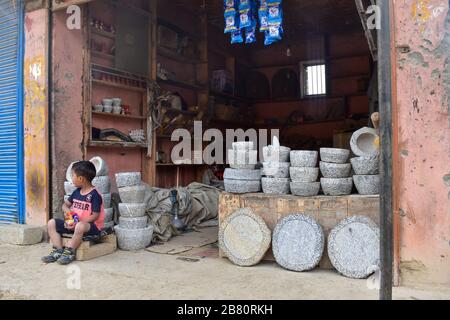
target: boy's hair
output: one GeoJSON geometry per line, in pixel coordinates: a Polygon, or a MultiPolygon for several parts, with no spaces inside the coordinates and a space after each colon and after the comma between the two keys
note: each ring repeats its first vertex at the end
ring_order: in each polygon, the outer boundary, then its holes
{"type": "Polygon", "coordinates": [[[90,182],[92,182],[96,176],[96,169],[93,163],[89,161],[82,161],[75,163],[72,167],[73,172],[78,176],[83,177],[90,182]]]}

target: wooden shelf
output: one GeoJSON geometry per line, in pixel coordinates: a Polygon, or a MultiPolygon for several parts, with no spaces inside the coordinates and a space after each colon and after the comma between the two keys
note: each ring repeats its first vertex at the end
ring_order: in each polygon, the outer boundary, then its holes
{"type": "Polygon", "coordinates": [[[90,147],[106,147],[127,148],[147,148],[147,144],[145,143],[126,142],[112,141],[90,141],[88,145],[90,147]]]}
{"type": "Polygon", "coordinates": [[[94,57],[102,58],[106,59],[115,60],[115,56],[113,55],[101,52],[92,50],[91,52],[94,57]]]}
{"type": "Polygon", "coordinates": [[[198,59],[192,58],[184,56],[172,50],[161,47],[158,47],[158,49],[157,53],[161,56],[178,62],[192,64],[200,64],[205,63],[198,59]]]}
{"type": "Polygon", "coordinates": [[[158,79],[157,82],[161,84],[171,85],[174,86],[187,89],[198,91],[203,90],[207,90],[206,88],[198,85],[175,80],[168,80],[158,79]]]}
{"type": "Polygon", "coordinates": [[[109,113],[104,112],[92,111],[92,114],[95,115],[107,117],[118,118],[125,119],[142,120],[146,120],[147,118],[142,116],[128,115],[119,114],[109,113]]]}
{"type": "Polygon", "coordinates": [[[100,36],[114,40],[116,37],[117,36],[113,33],[101,30],[94,27],[91,27],[91,32],[92,34],[100,36]]]}
{"type": "Polygon", "coordinates": [[[129,90],[141,92],[146,92],[147,90],[146,88],[136,87],[119,84],[107,81],[93,79],[92,82],[94,84],[99,85],[112,87],[127,90],[129,90]]]}

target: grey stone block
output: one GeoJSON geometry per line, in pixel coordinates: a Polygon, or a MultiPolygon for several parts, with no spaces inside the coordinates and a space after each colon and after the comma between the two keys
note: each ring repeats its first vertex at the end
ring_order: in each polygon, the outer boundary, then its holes
{"type": "Polygon", "coordinates": [[[256,181],[249,180],[245,181],[243,180],[239,180],[225,179],[224,181],[225,191],[231,193],[241,194],[250,193],[257,193],[261,191],[261,180],[254,180],[256,181]]]}
{"type": "Polygon", "coordinates": [[[96,174],[98,177],[101,176],[108,176],[109,172],[109,169],[105,161],[100,157],[94,157],[89,161],[93,163],[96,169],[96,174]]]}
{"type": "Polygon", "coordinates": [[[350,150],[345,149],[331,148],[321,148],[320,150],[321,160],[324,162],[335,163],[342,164],[347,163],[350,156],[350,150]]]}
{"type": "Polygon", "coordinates": [[[239,141],[241,142],[236,142],[232,143],[232,149],[235,150],[243,150],[247,151],[254,150],[254,143],[250,141],[239,141]]]}
{"type": "Polygon", "coordinates": [[[263,148],[263,161],[266,162],[290,162],[290,155],[291,149],[287,147],[282,147],[284,146],[277,147],[270,145],[263,148]]]}
{"type": "Polygon", "coordinates": [[[352,167],[351,164],[344,164],[330,163],[321,161],[320,164],[320,169],[323,176],[323,177],[328,178],[347,178],[351,176],[351,171],[352,167]]]}
{"type": "Polygon", "coordinates": [[[70,196],[71,195],[77,190],[77,188],[72,182],[66,181],[65,183],[64,181],[64,186],[65,194],[70,196]]]}
{"type": "Polygon", "coordinates": [[[289,178],[290,176],[289,167],[290,169],[290,163],[288,162],[264,162],[263,165],[263,173],[266,177],[279,178],[289,178]]]}
{"type": "Polygon", "coordinates": [[[377,175],[379,172],[379,159],[378,155],[373,157],[360,157],[352,158],[351,161],[352,166],[354,171],[356,175],[377,175]]]}
{"type": "Polygon", "coordinates": [[[111,200],[112,198],[111,193],[107,193],[105,194],[101,194],[103,202],[104,208],[106,209],[111,208],[111,200]]]}
{"type": "Polygon", "coordinates": [[[354,154],[361,157],[364,156],[364,157],[379,156],[379,143],[376,142],[380,140],[377,132],[374,128],[365,127],[353,133],[350,143],[351,148],[354,154]]]}
{"type": "Polygon", "coordinates": [[[0,225],[0,243],[15,245],[23,246],[30,245],[34,245],[42,242],[43,238],[44,229],[41,227],[26,225],[13,224],[11,225],[0,225]]]}
{"type": "Polygon", "coordinates": [[[255,150],[245,151],[247,150],[229,150],[228,153],[228,157],[229,163],[231,168],[236,169],[247,169],[254,170],[258,161],[257,158],[258,152],[255,150]]]}
{"type": "Polygon", "coordinates": [[[113,228],[115,226],[115,222],[113,221],[109,221],[111,222],[105,222],[104,225],[104,229],[113,228]]]}
{"type": "Polygon", "coordinates": [[[353,178],[321,178],[321,183],[322,189],[325,195],[333,196],[350,195],[352,191],[353,185],[353,178]]]}
{"type": "Polygon", "coordinates": [[[119,206],[119,212],[121,217],[126,217],[130,218],[137,217],[141,217],[146,215],[146,204],[144,203],[119,203],[118,208],[119,206]]]}
{"type": "Polygon", "coordinates": [[[119,220],[119,226],[124,229],[129,229],[133,230],[146,228],[148,224],[148,216],[144,216],[142,217],[130,218],[120,217],[119,220]]]}
{"type": "Polygon", "coordinates": [[[359,279],[366,278],[374,272],[379,265],[380,252],[379,251],[380,242],[379,229],[373,221],[366,217],[358,216],[352,216],[340,222],[330,233],[328,239],[328,255],[333,266],[342,274],[347,277],[359,279]]]}
{"type": "Polygon", "coordinates": [[[321,226],[313,219],[307,215],[295,214],[286,217],[281,220],[274,229],[272,245],[272,249],[276,260],[279,265],[286,269],[300,272],[314,269],[320,263],[324,250],[324,244],[325,240],[324,233],[321,226]]]}
{"type": "Polygon", "coordinates": [[[143,229],[139,229],[135,230],[125,229],[119,226],[115,226],[114,228],[117,238],[118,242],[118,246],[121,250],[130,251],[134,251],[144,249],[150,245],[152,239],[154,228],[153,226],[149,226],[143,229]]]}
{"type": "Polygon", "coordinates": [[[141,185],[139,186],[126,187],[118,188],[118,189],[121,200],[124,203],[142,203],[144,202],[146,187],[145,189],[145,185],[141,185]]]}
{"type": "Polygon", "coordinates": [[[291,182],[289,178],[269,178],[265,177],[267,178],[262,178],[262,188],[264,193],[267,194],[281,195],[290,193],[290,182],[291,182]]]}
{"type": "Polygon", "coordinates": [[[118,173],[115,175],[117,188],[118,187],[126,187],[137,186],[141,184],[141,173],[139,172],[130,172],[128,173],[118,173]]]}
{"type": "Polygon", "coordinates": [[[111,188],[111,181],[109,177],[110,176],[97,176],[92,182],[93,186],[95,186],[98,192],[102,194],[105,194],[110,192],[111,188]]]}
{"type": "Polygon", "coordinates": [[[303,167],[290,167],[290,177],[293,183],[294,182],[316,182],[319,176],[319,168],[303,167]]]}
{"type": "Polygon", "coordinates": [[[319,194],[320,190],[320,182],[291,182],[290,185],[291,192],[293,195],[305,197],[317,196],[319,194]]]}
{"type": "Polygon", "coordinates": [[[270,246],[271,240],[271,232],[262,218],[255,214],[249,208],[240,209],[228,217],[220,224],[219,233],[219,244],[221,249],[231,262],[239,266],[252,266],[258,264],[263,258],[270,246]]]}
{"type": "Polygon", "coordinates": [[[317,167],[318,159],[318,152],[316,151],[303,151],[300,150],[296,151],[291,151],[290,154],[291,166],[294,167],[317,167]]]}
{"type": "Polygon", "coordinates": [[[113,220],[114,216],[114,209],[112,208],[106,208],[108,209],[104,209],[105,215],[104,222],[111,222],[113,220]]]}
{"type": "Polygon", "coordinates": [[[227,168],[224,173],[224,179],[237,180],[249,180],[256,181],[261,180],[262,175],[261,174],[261,170],[258,169],[256,170],[235,169],[227,168]]]}
{"type": "Polygon", "coordinates": [[[356,175],[352,177],[354,178],[353,179],[357,190],[360,195],[378,195],[380,192],[380,176],[378,175],[356,175]]]}

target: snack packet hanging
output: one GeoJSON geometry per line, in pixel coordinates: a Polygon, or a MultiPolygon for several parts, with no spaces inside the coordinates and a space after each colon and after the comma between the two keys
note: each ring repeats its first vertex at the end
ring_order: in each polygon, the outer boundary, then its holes
{"type": "Polygon", "coordinates": [[[283,29],[281,24],[273,24],[269,26],[269,30],[265,32],[265,44],[266,46],[278,41],[282,39],[283,29]]]}
{"type": "Polygon", "coordinates": [[[238,30],[238,31],[232,33],[231,36],[231,44],[239,43],[243,43],[244,41],[241,31],[242,30],[238,30]]]}
{"type": "Polygon", "coordinates": [[[248,28],[247,27],[246,32],[245,43],[249,44],[251,43],[255,43],[256,41],[256,25],[253,26],[248,28]]]}
{"type": "Polygon", "coordinates": [[[283,20],[283,13],[281,5],[280,4],[278,5],[269,5],[267,11],[268,9],[268,20],[269,24],[277,24],[277,23],[281,24],[283,20]]]}
{"type": "Polygon", "coordinates": [[[247,10],[251,9],[252,5],[252,1],[250,0],[241,0],[239,3],[239,7],[238,5],[239,11],[241,11],[247,10]]]}
{"type": "Polygon", "coordinates": [[[225,10],[225,29],[224,33],[230,33],[234,32],[238,30],[239,23],[237,19],[237,11],[233,8],[229,8],[225,10]]]}
{"type": "Polygon", "coordinates": [[[260,32],[263,32],[268,30],[269,28],[268,16],[268,12],[267,7],[260,7],[258,11],[259,20],[260,26],[260,32]]]}
{"type": "Polygon", "coordinates": [[[237,9],[236,8],[237,6],[236,5],[238,0],[224,0],[224,6],[225,10],[231,8],[237,9]]]}
{"type": "Polygon", "coordinates": [[[240,11],[240,22],[239,29],[243,29],[251,26],[252,24],[252,19],[251,10],[249,9],[244,10],[240,11]]]}

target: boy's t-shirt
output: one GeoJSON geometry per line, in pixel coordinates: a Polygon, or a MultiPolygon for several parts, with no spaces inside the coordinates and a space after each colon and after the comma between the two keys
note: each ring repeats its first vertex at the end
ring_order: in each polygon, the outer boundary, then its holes
{"type": "Polygon", "coordinates": [[[77,214],[80,219],[90,217],[94,213],[100,213],[99,217],[94,223],[100,231],[104,226],[104,210],[103,201],[101,196],[96,189],[95,189],[86,195],[81,195],[81,189],[76,189],[73,193],[69,198],[68,201],[72,203],[71,210],[72,212],[77,214]]]}

